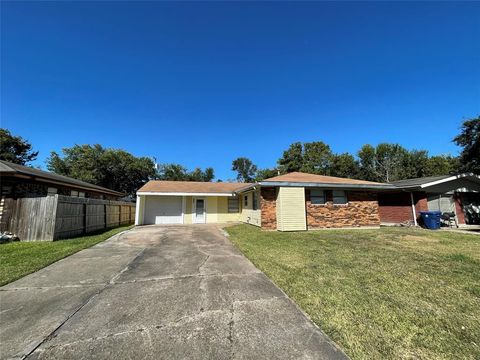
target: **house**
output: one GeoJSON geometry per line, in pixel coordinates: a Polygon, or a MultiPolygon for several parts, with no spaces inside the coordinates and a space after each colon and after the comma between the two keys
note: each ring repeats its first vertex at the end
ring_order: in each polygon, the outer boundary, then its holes
{"type": "Polygon", "coordinates": [[[295,172],[270,178],[254,184],[242,183],[214,183],[167,181],[150,181],[137,191],[136,224],[171,224],[216,223],[239,221],[254,225],[266,230],[293,231],[326,228],[351,227],[375,227],[380,225],[380,215],[378,201],[378,193],[395,189],[395,185],[358,180],[295,172]]]}
{"type": "Polygon", "coordinates": [[[7,231],[16,234],[20,240],[25,241],[35,240],[50,241],[67,238],[128,224],[133,224],[135,207],[134,203],[117,201],[123,194],[119,192],[68,177],[0,160],[0,231],[7,231]]]}
{"type": "Polygon", "coordinates": [[[410,221],[416,225],[419,219],[420,211],[428,211],[437,210],[442,212],[455,212],[459,225],[480,225],[480,176],[472,173],[463,173],[465,174],[428,177],[397,181],[391,183],[396,189],[380,193],[378,198],[381,222],[385,224],[395,224],[410,221]]]}
{"type": "Polygon", "coordinates": [[[122,193],[72,178],[45,171],[0,160],[1,193],[3,197],[7,197],[18,198],[44,196],[57,194],[61,195],[86,198],[117,200],[125,195],[122,193]]]}

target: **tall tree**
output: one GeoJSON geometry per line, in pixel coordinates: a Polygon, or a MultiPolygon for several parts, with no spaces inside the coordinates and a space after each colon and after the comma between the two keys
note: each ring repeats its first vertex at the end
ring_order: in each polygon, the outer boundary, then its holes
{"type": "Polygon", "coordinates": [[[263,169],[259,169],[256,174],[255,179],[256,183],[257,182],[273,177],[277,176],[279,174],[279,170],[275,168],[271,169],[267,168],[263,169]]]}
{"type": "Polygon", "coordinates": [[[304,143],[303,146],[302,165],[300,169],[301,171],[316,174],[325,175],[329,175],[332,162],[333,154],[329,146],[323,142],[318,141],[316,142],[304,143]]]}
{"type": "Polygon", "coordinates": [[[341,154],[336,154],[332,156],[331,165],[330,164],[329,174],[332,176],[348,178],[352,178],[354,179],[359,177],[360,173],[359,164],[351,154],[347,153],[341,154]]]}
{"type": "Polygon", "coordinates": [[[374,147],[368,144],[362,146],[358,154],[360,160],[361,172],[362,178],[372,181],[388,182],[398,180],[404,178],[402,172],[402,165],[405,161],[405,157],[408,153],[406,149],[397,144],[381,143],[374,147]]]}
{"type": "Polygon", "coordinates": [[[433,156],[428,159],[425,169],[425,176],[433,176],[453,174],[457,173],[459,168],[459,160],[457,157],[453,157],[449,155],[439,155],[437,156],[433,156]]]}
{"type": "Polygon", "coordinates": [[[237,172],[237,180],[241,182],[251,182],[254,180],[257,170],[257,166],[253,164],[251,160],[245,157],[239,157],[232,162],[232,170],[237,172]]]}
{"type": "Polygon", "coordinates": [[[22,165],[24,165],[36,159],[38,152],[32,150],[32,145],[27,141],[21,137],[12,135],[10,131],[4,128],[0,128],[0,160],[3,160],[22,165]]]}
{"type": "Polygon", "coordinates": [[[281,173],[286,173],[300,171],[303,165],[303,147],[301,142],[298,142],[291,144],[289,148],[285,151],[283,153],[282,157],[278,161],[279,169],[281,173]]]}
{"type": "Polygon", "coordinates": [[[150,158],[144,157],[138,158],[127,152],[119,149],[107,149],[98,144],[94,145],[76,145],[70,148],[66,148],[62,149],[63,157],[53,151],[47,162],[47,167],[50,171],[101,186],[125,193],[132,196],[134,195],[137,189],[155,175],[154,162],[150,158]]]}
{"type": "Polygon", "coordinates": [[[180,181],[188,181],[209,182],[214,179],[214,169],[210,167],[203,170],[198,167],[190,172],[183,166],[179,164],[172,163],[168,164],[160,164],[155,175],[155,179],[161,180],[180,181]]]}
{"type": "Polygon", "coordinates": [[[463,148],[460,155],[460,160],[461,170],[480,174],[480,116],[463,122],[460,134],[455,137],[453,141],[463,148]]]}

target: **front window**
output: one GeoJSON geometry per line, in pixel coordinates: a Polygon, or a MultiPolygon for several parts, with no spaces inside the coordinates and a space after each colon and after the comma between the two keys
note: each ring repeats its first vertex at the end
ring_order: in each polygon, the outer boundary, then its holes
{"type": "Polygon", "coordinates": [[[253,210],[257,210],[258,206],[258,197],[256,192],[253,192],[252,194],[252,198],[253,210]]]}
{"type": "Polygon", "coordinates": [[[237,198],[229,198],[228,201],[228,213],[238,213],[239,211],[239,199],[237,198]]]}
{"type": "Polygon", "coordinates": [[[333,204],[339,204],[337,205],[343,204],[347,204],[347,197],[345,191],[338,190],[334,190],[333,193],[333,204]]]}
{"type": "Polygon", "coordinates": [[[312,189],[310,193],[310,198],[311,204],[318,205],[324,205],[326,202],[326,193],[324,190],[320,190],[312,189]]]}
{"type": "Polygon", "coordinates": [[[247,207],[248,205],[248,195],[245,195],[244,198],[244,206],[247,207]]]}

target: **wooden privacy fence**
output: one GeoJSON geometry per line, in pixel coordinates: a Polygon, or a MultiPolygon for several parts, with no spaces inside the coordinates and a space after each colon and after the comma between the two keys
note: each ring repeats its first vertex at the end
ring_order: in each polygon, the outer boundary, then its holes
{"type": "Polygon", "coordinates": [[[135,215],[135,204],[133,203],[56,195],[51,196],[13,199],[4,198],[3,210],[1,215],[0,230],[13,232],[22,240],[40,240],[49,241],[71,237],[106,229],[134,223],[135,215]]]}

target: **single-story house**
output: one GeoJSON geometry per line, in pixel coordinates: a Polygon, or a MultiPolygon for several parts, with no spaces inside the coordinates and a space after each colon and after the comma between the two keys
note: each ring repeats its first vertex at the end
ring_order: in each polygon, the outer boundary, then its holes
{"type": "Polygon", "coordinates": [[[243,183],[225,183],[166,181],[150,181],[137,191],[136,225],[155,224],[220,223],[234,221],[239,221],[258,226],[266,230],[293,231],[324,228],[353,227],[376,227],[380,225],[380,214],[378,202],[378,193],[395,189],[395,185],[358,180],[295,172],[270,178],[253,184],[243,183]]]}
{"type": "Polygon", "coordinates": [[[392,182],[391,184],[395,186],[395,190],[390,190],[380,193],[378,198],[381,223],[394,224],[410,221],[417,225],[420,215],[420,211],[430,211],[435,210],[443,212],[454,212],[459,225],[480,225],[480,176],[472,173],[465,173],[463,174],[428,177],[404,180],[392,182]]]}
{"type": "Polygon", "coordinates": [[[1,197],[21,198],[30,197],[39,197],[56,194],[75,197],[113,200],[117,200],[125,195],[124,194],[113,190],[68,177],[45,171],[1,160],[0,159],[1,197]]]}

